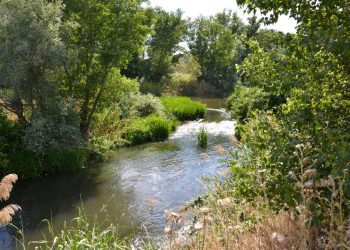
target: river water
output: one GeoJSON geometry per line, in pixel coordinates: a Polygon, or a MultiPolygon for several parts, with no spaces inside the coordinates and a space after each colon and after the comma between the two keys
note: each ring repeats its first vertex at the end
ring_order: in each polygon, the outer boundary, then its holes
{"type": "MultiPolygon", "coordinates": [[[[167,141],[159,143],[151,143],[138,146],[118,149],[109,160],[100,165],[87,168],[75,173],[56,175],[30,181],[20,181],[16,184],[11,197],[12,201],[20,205],[23,209],[19,219],[14,220],[16,225],[23,225],[26,240],[39,240],[46,231],[46,224],[41,222],[44,219],[51,219],[57,228],[62,227],[64,221],[68,221],[77,216],[77,206],[83,206],[87,215],[96,215],[101,220],[118,225],[120,236],[129,236],[137,234],[143,234],[147,228],[147,234],[156,235],[162,234],[165,222],[164,210],[173,210],[205,192],[205,187],[201,178],[203,176],[213,177],[225,172],[227,155],[224,150],[230,147],[229,137],[233,135],[235,122],[228,119],[223,107],[224,103],[219,99],[199,99],[207,104],[208,110],[206,117],[202,120],[189,122],[179,126],[167,141]],[[204,125],[209,132],[209,142],[207,148],[202,149],[197,146],[196,132],[204,125]]],[[[4,236],[6,232],[0,232],[4,236]]]]}

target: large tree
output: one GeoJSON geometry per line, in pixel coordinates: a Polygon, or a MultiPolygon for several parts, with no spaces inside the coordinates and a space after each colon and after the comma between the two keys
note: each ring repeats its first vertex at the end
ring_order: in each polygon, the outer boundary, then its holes
{"type": "Polygon", "coordinates": [[[214,18],[199,17],[192,23],[189,31],[188,44],[191,53],[200,66],[201,79],[211,84],[224,93],[230,91],[234,86],[236,73],[235,70],[235,65],[236,59],[240,57],[241,42],[236,35],[232,33],[231,29],[224,26],[214,18]]]}
{"type": "Polygon", "coordinates": [[[114,79],[110,75],[117,69],[124,68],[134,53],[138,51],[144,43],[146,35],[149,29],[149,21],[146,13],[142,6],[143,0],[108,0],[104,1],[94,0],[65,0],[66,7],[65,12],[67,20],[76,24],[72,32],[67,41],[70,58],[64,67],[65,71],[64,88],[66,94],[72,96],[77,102],[77,106],[79,110],[80,126],[82,133],[88,137],[91,122],[95,113],[103,104],[101,100],[106,91],[106,86],[109,79],[114,79]]]}
{"type": "Polygon", "coordinates": [[[171,66],[172,57],[179,48],[179,44],[182,40],[186,29],[185,22],[182,18],[182,11],[178,10],[175,12],[167,12],[160,9],[155,9],[155,21],[153,25],[153,33],[149,40],[149,44],[147,50],[148,58],[148,71],[146,77],[149,80],[155,82],[160,82],[164,76],[168,76],[170,72],[171,66]]]}

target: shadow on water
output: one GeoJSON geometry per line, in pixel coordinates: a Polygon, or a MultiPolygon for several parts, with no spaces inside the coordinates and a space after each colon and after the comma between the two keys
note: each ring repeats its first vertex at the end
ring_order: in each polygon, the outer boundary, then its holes
{"type": "MultiPolygon", "coordinates": [[[[208,114],[204,120],[191,122],[181,125],[173,135],[166,141],[162,143],[151,143],[134,147],[118,149],[110,160],[102,164],[84,169],[76,173],[62,174],[29,181],[20,181],[16,184],[11,197],[14,203],[19,204],[23,209],[21,216],[23,226],[27,240],[37,240],[42,239],[42,234],[47,228],[41,220],[52,218],[52,221],[58,229],[62,227],[64,221],[68,221],[77,216],[77,206],[83,205],[86,215],[97,215],[100,222],[108,221],[118,225],[121,237],[142,233],[145,226],[149,234],[158,235],[162,233],[165,221],[164,214],[164,209],[173,209],[204,193],[205,189],[200,176],[216,176],[222,171],[226,157],[224,151],[230,147],[228,136],[234,133],[234,122],[226,120],[222,100],[211,100],[208,104],[208,114]],[[196,131],[204,125],[208,128],[209,136],[209,143],[207,149],[202,149],[197,146],[196,131]]],[[[17,217],[13,224],[22,225],[17,217]]]]}

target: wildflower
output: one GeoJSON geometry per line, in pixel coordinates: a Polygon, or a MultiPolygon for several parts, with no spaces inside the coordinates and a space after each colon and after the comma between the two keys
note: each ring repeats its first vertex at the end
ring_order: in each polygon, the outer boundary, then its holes
{"type": "Polygon", "coordinates": [[[304,144],[298,144],[294,147],[299,148],[303,148],[304,146],[304,144]]]}
{"type": "Polygon", "coordinates": [[[199,221],[195,223],[194,226],[195,231],[199,231],[200,230],[204,227],[204,223],[201,221],[199,221]]]}
{"type": "Polygon", "coordinates": [[[309,169],[305,171],[304,175],[307,177],[311,178],[316,176],[317,172],[317,170],[315,169],[309,169]]]}
{"type": "Polygon", "coordinates": [[[217,205],[221,207],[226,207],[231,203],[231,199],[229,196],[228,198],[222,199],[217,200],[217,205]]]}

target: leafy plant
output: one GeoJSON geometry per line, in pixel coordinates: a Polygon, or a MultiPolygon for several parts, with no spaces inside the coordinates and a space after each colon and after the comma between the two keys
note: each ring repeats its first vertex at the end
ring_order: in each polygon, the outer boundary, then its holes
{"type": "Polygon", "coordinates": [[[227,99],[226,104],[227,109],[231,111],[231,117],[241,122],[245,122],[246,118],[251,117],[252,112],[256,110],[266,110],[268,107],[268,95],[260,89],[256,87],[248,87],[237,85],[235,89],[231,96],[227,99]]]}

